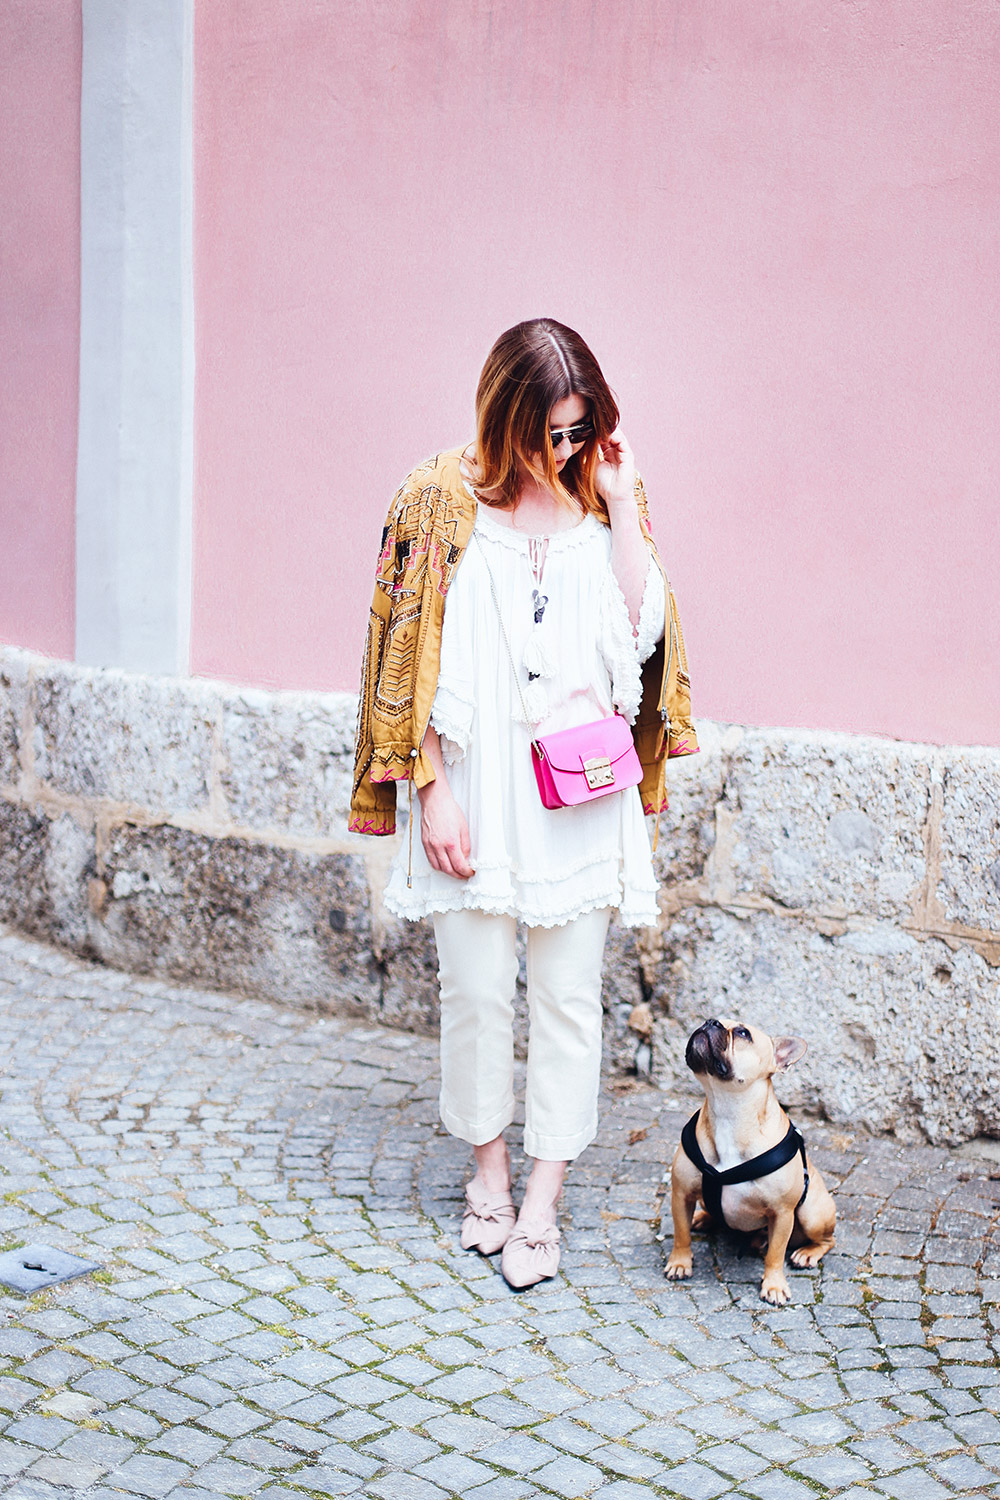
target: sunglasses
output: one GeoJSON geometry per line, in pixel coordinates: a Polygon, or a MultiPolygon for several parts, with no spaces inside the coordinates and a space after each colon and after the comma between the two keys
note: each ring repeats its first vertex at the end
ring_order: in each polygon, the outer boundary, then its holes
{"type": "Polygon", "coordinates": [[[595,433],[594,423],[588,419],[568,428],[556,430],[550,430],[549,434],[552,447],[557,448],[567,437],[572,445],[577,446],[585,442],[595,433]]]}

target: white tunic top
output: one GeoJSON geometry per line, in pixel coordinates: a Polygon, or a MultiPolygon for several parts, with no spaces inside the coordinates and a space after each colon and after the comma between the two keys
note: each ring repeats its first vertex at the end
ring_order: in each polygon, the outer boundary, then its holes
{"type": "Polygon", "coordinates": [[[420,840],[419,798],[413,797],[412,886],[407,886],[408,839],[394,859],[384,899],[388,910],[409,920],[464,907],[509,914],[535,926],[557,926],[598,907],[617,907],[624,926],[656,924],[657,888],[638,786],[611,793],[578,806],[546,809],[540,800],[530,753],[531,738],[489,584],[492,576],[527,709],[540,735],[579,725],[619,711],[634,724],[641,700],[640,664],[651,654],[664,629],[665,603],[662,576],[651,557],[636,638],[611,564],[611,531],[593,516],[548,538],[540,584],[532,572],[532,539],[500,523],[480,503],[472,536],[446,595],[438,684],[430,722],[440,735],[449,785],[469,823],[473,877],[464,881],[431,868],[420,840]],[[538,674],[529,684],[528,666],[538,674]]]}

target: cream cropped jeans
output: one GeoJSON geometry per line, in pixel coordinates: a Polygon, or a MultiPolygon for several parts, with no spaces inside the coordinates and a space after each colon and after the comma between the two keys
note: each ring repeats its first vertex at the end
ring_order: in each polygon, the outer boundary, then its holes
{"type": "MultiPolygon", "coordinates": [[[[596,1136],[602,1036],[601,967],[611,908],[603,908],[556,927],[527,929],[527,985],[529,1025],[524,1144],[525,1154],[545,1160],[573,1160],[596,1136]]],[[[449,1132],[475,1146],[496,1138],[513,1119],[513,1005],[518,966],[515,948],[516,919],[469,909],[434,915],[441,995],[441,1119],[449,1132]]]]}

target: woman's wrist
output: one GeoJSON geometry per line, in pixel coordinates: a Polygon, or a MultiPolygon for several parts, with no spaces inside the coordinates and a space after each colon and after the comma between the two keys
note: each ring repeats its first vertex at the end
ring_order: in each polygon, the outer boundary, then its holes
{"type": "Polygon", "coordinates": [[[426,783],[417,789],[417,794],[422,806],[437,800],[443,796],[450,796],[450,789],[443,771],[439,771],[433,780],[426,783]]]}
{"type": "Polygon", "coordinates": [[[638,521],[639,515],[638,504],[633,494],[625,498],[621,498],[609,500],[605,497],[605,503],[612,526],[623,523],[629,525],[638,521]]]}

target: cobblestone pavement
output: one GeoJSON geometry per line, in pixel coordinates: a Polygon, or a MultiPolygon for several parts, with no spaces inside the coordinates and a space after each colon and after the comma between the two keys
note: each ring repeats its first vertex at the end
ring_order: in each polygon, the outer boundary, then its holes
{"type": "Polygon", "coordinates": [[[2,1109],[0,1232],[5,1249],[36,1240],[98,1259],[107,1269],[29,1297],[0,1297],[0,1493],[16,1497],[271,1497],[360,1495],[388,1500],[519,1500],[530,1496],[782,1500],[1000,1495],[997,1338],[1000,1255],[996,1159],[809,1129],[812,1148],[838,1196],[838,1245],[817,1274],[791,1271],[794,1304],[771,1310],[757,1299],[760,1260],[701,1236],[691,1283],[666,1284],[658,1225],[663,1171],[689,1103],[609,1081],[600,1141],[575,1165],[565,1197],[563,1270],[555,1281],[519,1295],[507,1289],[494,1264],[459,1249],[457,1233],[467,1151],[436,1128],[436,1048],[432,1040],[101,970],[0,930],[2,1109]]]}

